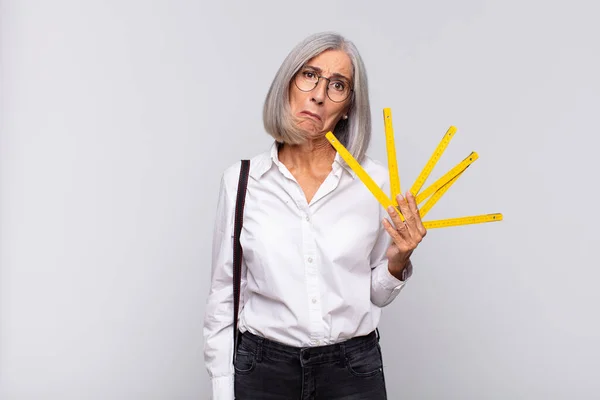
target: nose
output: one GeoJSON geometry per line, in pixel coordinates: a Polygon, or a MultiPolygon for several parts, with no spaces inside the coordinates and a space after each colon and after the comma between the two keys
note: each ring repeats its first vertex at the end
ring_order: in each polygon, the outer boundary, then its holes
{"type": "Polygon", "coordinates": [[[324,100],[327,95],[326,90],[327,92],[328,82],[326,79],[320,79],[315,88],[311,93],[313,95],[311,100],[317,103],[318,104],[323,104],[324,100]]]}

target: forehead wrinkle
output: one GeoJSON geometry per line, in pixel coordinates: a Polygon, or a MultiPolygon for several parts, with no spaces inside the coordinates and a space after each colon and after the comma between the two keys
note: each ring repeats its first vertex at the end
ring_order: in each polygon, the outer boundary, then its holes
{"type": "Polygon", "coordinates": [[[321,74],[325,72],[332,75],[337,74],[345,77],[348,81],[352,81],[353,66],[350,57],[342,50],[337,49],[335,50],[327,50],[310,59],[306,64],[314,68],[321,74]],[[344,65],[347,61],[349,66],[344,65]]]}
{"type": "MultiPolygon", "coordinates": [[[[331,78],[335,77],[339,77],[343,78],[347,80],[350,80],[350,78],[343,74],[338,72],[333,72],[335,73],[328,74],[327,77],[331,78]]],[[[308,65],[308,64],[303,67],[305,68],[313,70],[318,73],[321,74],[323,73],[323,70],[320,68],[312,65],[308,65]]]]}
{"type": "MultiPolygon", "coordinates": [[[[307,68],[313,70],[319,74],[329,78],[342,78],[350,82],[352,81],[351,76],[353,75],[348,76],[342,73],[338,72],[329,73],[325,74],[323,73],[323,69],[319,67],[312,65],[308,64],[303,67],[303,68],[307,68]]],[[[327,69],[326,72],[329,72],[329,69],[327,69]]]]}

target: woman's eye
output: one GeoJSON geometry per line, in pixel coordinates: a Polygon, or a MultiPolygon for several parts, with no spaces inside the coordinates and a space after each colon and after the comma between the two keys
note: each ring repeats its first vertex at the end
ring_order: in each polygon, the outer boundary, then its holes
{"type": "Polygon", "coordinates": [[[316,75],[312,72],[310,71],[306,71],[303,73],[306,78],[313,79],[315,76],[316,75]]]}
{"type": "Polygon", "coordinates": [[[344,83],[340,81],[335,81],[331,83],[331,86],[334,90],[339,91],[344,91],[345,87],[344,83]]]}

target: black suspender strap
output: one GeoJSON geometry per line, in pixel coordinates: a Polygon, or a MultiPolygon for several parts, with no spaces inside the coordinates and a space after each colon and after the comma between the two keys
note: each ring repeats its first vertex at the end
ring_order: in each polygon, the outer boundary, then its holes
{"type": "Polygon", "coordinates": [[[234,344],[233,359],[234,363],[237,354],[238,334],[238,320],[240,296],[241,278],[242,262],[243,252],[240,241],[240,237],[243,223],[243,214],[250,164],[250,160],[241,160],[241,166],[236,201],[234,227],[233,256],[233,293],[234,297],[233,334],[234,344]]]}

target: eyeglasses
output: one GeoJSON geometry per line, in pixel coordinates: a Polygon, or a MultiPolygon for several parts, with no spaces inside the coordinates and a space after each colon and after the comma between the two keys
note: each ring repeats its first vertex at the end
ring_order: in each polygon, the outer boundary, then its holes
{"type": "Polygon", "coordinates": [[[327,80],[328,82],[326,93],[330,100],[337,103],[345,101],[353,91],[349,84],[345,79],[337,78],[327,78],[316,73],[316,71],[309,69],[303,69],[296,74],[294,80],[296,87],[303,92],[307,92],[311,91],[317,87],[321,78],[327,80]]]}

